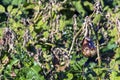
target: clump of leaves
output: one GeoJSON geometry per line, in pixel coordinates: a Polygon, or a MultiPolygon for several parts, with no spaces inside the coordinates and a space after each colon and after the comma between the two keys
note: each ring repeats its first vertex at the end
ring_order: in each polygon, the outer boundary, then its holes
{"type": "Polygon", "coordinates": [[[44,80],[63,79],[67,80],[78,79],[82,80],[83,79],[92,79],[90,80],[99,79],[110,79],[112,80],[119,79],[119,42],[120,44],[119,37],[120,33],[119,29],[120,25],[119,14],[120,13],[118,4],[120,4],[120,2],[116,0],[111,2],[110,1],[96,0],[87,1],[71,0],[70,1],[64,0],[36,0],[34,1],[30,0],[24,1],[26,0],[2,0],[0,3],[0,32],[0,79],[23,80],[27,79],[44,80]]]}

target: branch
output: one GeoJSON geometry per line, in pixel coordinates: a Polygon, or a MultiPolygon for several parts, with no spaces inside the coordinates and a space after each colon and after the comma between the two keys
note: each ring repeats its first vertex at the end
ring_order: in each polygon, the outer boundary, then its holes
{"type": "Polygon", "coordinates": [[[77,32],[73,38],[73,39],[69,52],[68,56],[69,55],[70,55],[74,45],[75,41],[77,37],[80,33],[82,30],[82,28],[80,28],[78,32],[77,32]]]}

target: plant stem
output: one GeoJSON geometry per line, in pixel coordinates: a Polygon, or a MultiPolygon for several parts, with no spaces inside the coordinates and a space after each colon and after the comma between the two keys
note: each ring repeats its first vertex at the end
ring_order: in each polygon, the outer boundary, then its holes
{"type": "Polygon", "coordinates": [[[74,45],[75,41],[77,37],[80,33],[82,30],[82,28],[80,28],[78,32],[74,35],[72,43],[70,48],[68,56],[69,55],[70,55],[74,45]]]}
{"type": "MultiPolygon", "coordinates": [[[[101,67],[101,61],[99,49],[100,49],[99,44],[98,38],[96,40],[97,47],[97,51],[98,63],[99,67],[101,67]]],[[[99,36],[95,36],[97,37],[99,36]]]]}
{"type": "Polygon", "coordinates": [[[95,34],[96,40],[96,47],[97,45],[96,50],[98,62],[98,66],[101,67],[101,60],[100,53],[99,49],[100,49],[99,45],[98,34],[97,32],[99,31],[96,31],[94,26],[92,27],[95,34]]]}
{"type": "Polygon", "coordinates": [[[97,48],[96,46],[97,49],[96,50],[98,63],[98,80],[101,80],[100,73],[101,61],[100,53],[99,49],[100,49],[99,45],[98,34],[97,32],[99,31],[96,31],[94,25],[93,28],[96,38],[96,44],[97,48]]]}

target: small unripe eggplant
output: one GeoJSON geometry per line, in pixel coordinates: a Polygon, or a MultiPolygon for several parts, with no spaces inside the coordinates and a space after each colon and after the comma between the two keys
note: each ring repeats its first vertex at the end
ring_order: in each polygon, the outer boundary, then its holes
{"type": "Polygon", "coordinates": [[[93,42],[90,38],[86,37],[85,37],[82,42],[82,54],[86,57],[94,57],[92,56],[96,55],[96,48],[93,42]]]}

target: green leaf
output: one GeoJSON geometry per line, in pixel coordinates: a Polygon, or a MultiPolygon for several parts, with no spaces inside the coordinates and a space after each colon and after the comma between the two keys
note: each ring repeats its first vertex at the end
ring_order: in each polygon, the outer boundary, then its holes
{"type": "Polygon", "coordinates": [[[109,10],[109,6],[105,6],[106,7],[102,10],[106,11],[109,10]]]}
{"type": "Polygon", "coordinates": [[[65,22],[62,18],[60,21],[60,26],[59,30],[62,31],[63,31],[63,30],[65,26],[65,22]]]}
{"type": "Polygon", "coordinates": [[[6,5],[10,4],[12,0],[0,0],[2,1],[4,5],[6,5]]]}
{"type": "Polygon", "coordinates": [[[112,48],[112,50],[116,48],[117,48],[117,44],[114,43],[112,44],[109,43],[107,46],[107,47],[110,51],[112,48]]]}
{"type": "Polygon", "coordinates": [[[36,32],[33,31],[31,34],[31,36],[36,40],[38,38],[34,36],[36,36],[36,32]]]}
{"type": "Polygon", "coordinates": [[[25,72],[27,72],[26,77],[27,80],[30,80],[32,79],[35,80],[33,79],[38,80],[44,80],[44,77],[43,76],[39,74],[40,69],[41,70],[40,66],[35,64],[35,65],[30,68],[27,69],[29,70],[25,72]]]}
{"type": "Polygon", "coordinates": [[[87,1],[84,2],[84,6],[90,7],[89,8],[92,12],[94,9],[94,8],[93,4],[87,1]]]}
{"type": "Polygon", "coordinates": [[[40,27],[44,24],[42,20],[40,20],[39,22],[38,20],[37,26],[41,26],[40,27]]]}
{"type": "Polygon", "coordinates": [[[41,70],[41,68],[38,64],[34,62],[34,66],[31,67],[31,69],[37,73],[41,70]]]}
{"type": "Polygon", "coordinates": [[[120,79],[120,76],[116,76],[120,73],[118,73],[119,69],[119,63],[116,62],[115,59],[112,59],[110,63],[110,67],[112,68],[112,73],[110,75],[110,80],[116,80],[120,79]]]}
{"type": "Polygon", "coordinates": [[[30,3],[28,4],[27,5],[26,7],[25,5],[25,9],[34,9],[35,8],[35,4],[30,3]]]}
{"type": "Polygon", "coordinates": [[[12,8],[11,14],[15,16],[15,15],[18,11],[18,8],[14,8],[13,10],[12,8]]]}
{"type": "Polygon", "coordinates": [[[12,11],[13,7],[14,6],[10,5],[7,7],[7,11],[10,13],[12,11]]]}
{"type": "Polygon", "coordinates": [[[102,15],[100,14],[95,14],[95,16],[93,20],[93,23],[97,25],[100,21],[102,17],[102,15]]]}
{"type": "Polygon", "coordinates": [[[49,36],[49,32],[47,31],[46,30],[43,34],[45,38],[48,38],[49,36]]]}
{"type": "Polygon", "coordinates": [[[33,37],[36,35],[34,31],[34,26],[32,25],[29,26],[30,33],[31,33],[33,37]]]}
{"type": "Polygon", "coordinates": [[[73,1],[73,5],[74,5],[76,10],[81,14],[83,15],[81,16],[85,16],[85,12],[86,13],[81,3],[81,1],[73,1]]]}
{"type": "Polygon", "coordinates": [[[73,74],[71,73],[69,73],[67,74],[68,80],[72,80],[73,78],[73,74]]]}
{"type": "Polygon", "coordinates": [[[17,63],[19,60],[18,59],[14,59],[12,60],[11,60],[9,65],[7,65],[7,69],[10,70],[11,70],[13,65],[17,63]]]}
{"type": "Polygon", "coordinates": [[[120,47],[118,48],[117,48],[115,52],[116,52],[115,56],[114,57],[116,58],[116,62],[117,60],[120,64],[120,47]]]}
{"type": "Polygon", "coordinates": [[[117,44],[113,43],[108,43],[108,45],[102,49],[102,52],[107,52],[105,51],[113,50],[117,48],[117,44]]]}
{"type": "Polygon", "coordinates": [[[16,15],[17,16],[21,15],[22,13],[19,9],[16,15]]]}
{"type": "Polygon", "coordinates": [[[55,36],[56,40],[62,39],[61,38],[61,33],[57,33],[55,36]]]}
{"type": "Polygon", "coordinates": [[[5,11],[5,10],[4,6],[0,5],[0,13],[6,12],[5,11]]]}
{"type": "Polygon", "coordinates": [[[2,63],[6,64],[10,61],[9,60],[8,56],[4,55],[4,57],[2,59],[2,63]]]}
{"type": "Polygon", "coordinates": [[[48,30],[50,28],[47,26],[47,22],[43,22],[41,19],[39,22],[38,20],[37,26],[34,28],[39,29],[43,28],[41,29],[45,30],[48,30]]]}
{"type": "Polygon", "coordinates": [[[0,64],[0,74],[1,74],[4,68],[3,64],[0,64]]]}
{"type": "Polygon", "coordinates": [[[23,2],[25,2],[25,0],[12,0],[12,5],[19,5],[23,2]]]}
{"type": "Polygon", "coordinates": [[[102,7],[106,6],[104,4],[104,0],[100,0],[101,2],[102,7]]]}

